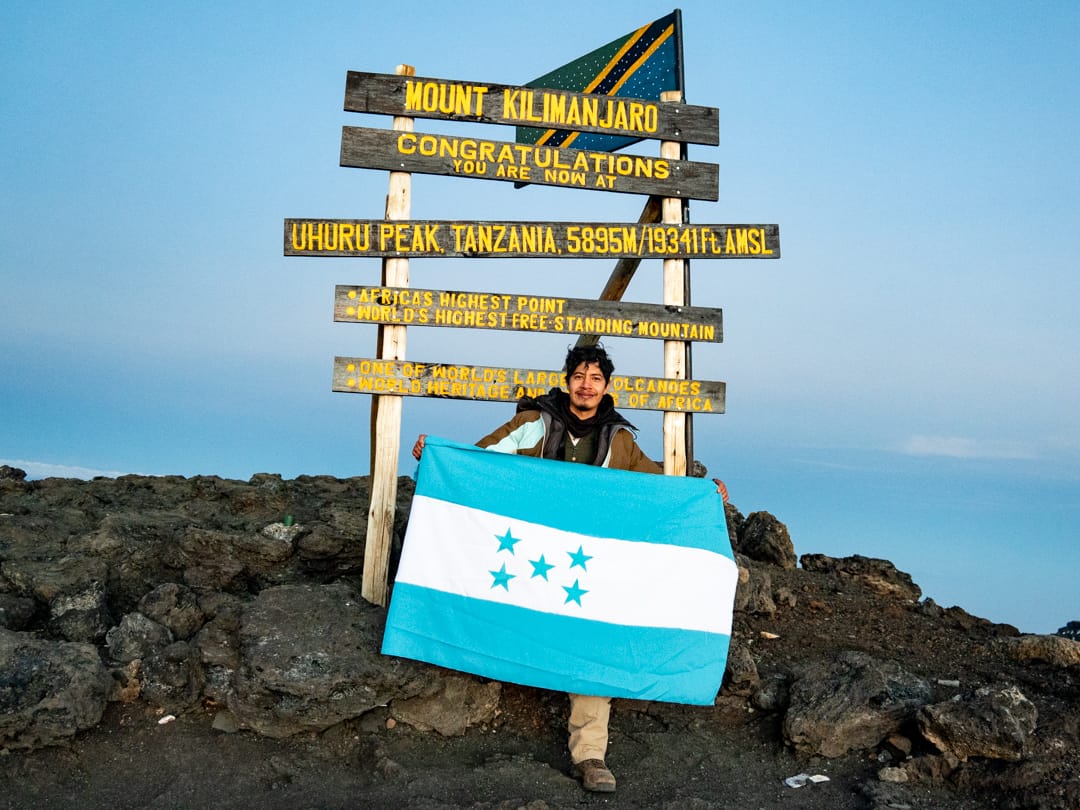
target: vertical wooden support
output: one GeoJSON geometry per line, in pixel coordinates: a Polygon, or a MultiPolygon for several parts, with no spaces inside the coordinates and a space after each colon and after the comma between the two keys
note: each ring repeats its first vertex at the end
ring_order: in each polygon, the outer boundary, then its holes
{"type": "MultiPolygon", "coordinates": [[[[665,412],[663,418],[663,466],[665,475],[686,476],[688,467],[686,429],[686,417],[685,413],[665,412]]],[[[664,259],[663,264],[663,304],[668,305],[685,306],[687,293],[685,280],[683,259],[664,259]]],[[[664,377],[671,379],[687,379],[687,344],[683,341],[664,341],[664,377]]],[[[663,198],[661,202],[661,223],[683,223],[683,204],[680,198],[663,198]]],[[[679,142],[663,141],[660,148],[662,158],[678,160],[682,154],[679,142]]],[[[661,94],[661,102],[671,104],[682,103],[681,91],[668,91],[661,94]]]]}
{"type": "MultiPolygon", "coordinates": [[[[697,475],[694,448],[694,413],[685,413],[685,425],[686,455],[688,468],[687,475],[697,475]]],[[[685,304],[689,306],[693,305],[690,277],[690,259],[684,259],[683,266],[685,304]]],[[[692,359],[693,343],[689,341],[685,343],[686,360],[685,372],[688,379],[693,379],[694,374],[692,359]]],[[[689,224],[689,200],[683,198],[682,203],[682,220],[683,224],[689,224]]],[[[688,160],[687,144],[681,144],[680,159],[688,160]]]]}
{"type": "MultiPolygon", "coordinates": [[[[389,560],[395,514],[402,407],[402,396],[374,395],[372,401],[373,443],[371,474],[371,494],[368,515],[361,596],[368,601],[381,606],[386,606],[388,591],[387,583],[389,560]]],[[[406,220],[410,218],[411,196],[411,174],[406,172],[390,172],[385,214],[386,220],[406,220]]],[[[379,327],[377,354],[379,359],[405,360],[406,326],[387,325],[379,327]]],[[[409,259],[385,258],[382,267],[382,282],[384,286],[409,287],[409,259]]],[[[393,131],[413,131],[413,119],[408,117],[393,117],[393,131]]],[[[415,67],[400,64],[395,71],[397,75],[415,76],[415,67]]]]}

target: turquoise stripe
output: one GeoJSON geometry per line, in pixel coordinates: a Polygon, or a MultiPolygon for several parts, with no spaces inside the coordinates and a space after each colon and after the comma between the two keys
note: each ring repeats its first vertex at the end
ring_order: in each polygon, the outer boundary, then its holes
{"type": "Polygon", "coordinates": [[[724,675],[729,636],[695,631],[620,626],[534,612],[526,609],[475,600],[400,582],[394,586],[382,648],[383,654],[413,659],[506,682],[575,693],[703,705],[712,705],[724,675]]]}
{"type": "Polygon", "coordinates": [[[728,536],[723,502],[713,483],[703,479],[646,474],[498,453],[429,436],[417,474],[417,494],[580,534],[706,549],[733,559],[728,536]]]}

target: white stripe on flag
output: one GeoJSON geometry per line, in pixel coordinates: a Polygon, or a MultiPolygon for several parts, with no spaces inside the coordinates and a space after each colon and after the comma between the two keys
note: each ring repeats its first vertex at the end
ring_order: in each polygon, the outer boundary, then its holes
{"type": "Polygon", "coordinates": [[[396,581],[481,600],[520,607],[541,612],[627,626],[686,629],[730,635],[737,568],[730,558],[704,549],[597,537],[578,534],[415,494],[396,581]]]}

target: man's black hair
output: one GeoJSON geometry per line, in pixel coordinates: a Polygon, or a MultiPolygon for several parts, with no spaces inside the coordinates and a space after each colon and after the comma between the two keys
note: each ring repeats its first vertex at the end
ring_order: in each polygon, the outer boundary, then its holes
{"type": "Polygon", "coordinates": [[[564,370],[568,376],[581,364],[596,365],[600,370],[605,380],[605,383],[609,383],[614,369],[614,363],[608,356],[605,349],[600,346],[575,346],[570,349],[566,357],[564,370]]]}

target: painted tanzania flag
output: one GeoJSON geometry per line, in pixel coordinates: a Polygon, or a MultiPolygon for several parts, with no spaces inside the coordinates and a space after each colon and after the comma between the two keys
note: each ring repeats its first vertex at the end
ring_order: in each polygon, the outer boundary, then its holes
{"type": "MultiPolygon", "coordinates": [[[[675,9],[671,14],[652,22],[526,84],[527,88],[547,88],[574,92],[653,100],[658,100],[664,91],[683,90],[681,12],[675,9]]],[[[516,127],[516,142],[550,146],[563,146],[592,151],[614,151],[642,139],[638,138],[590,133],[516,127]]]]}
{"type": "Polygon", "coordinates": [[[706,480],[643,474],[499,453],[428,436],[417,479],[417,485],[387,619],[382,651],[500,680],[575,693],[706,705],[713,702],[723,677],[730,635],[737,571],[728,540],[723,501],[706,480]]]}

